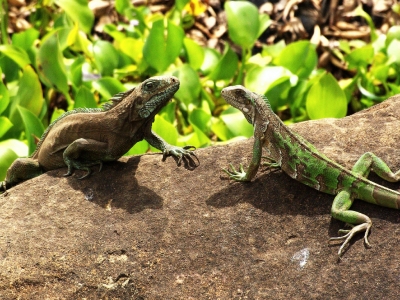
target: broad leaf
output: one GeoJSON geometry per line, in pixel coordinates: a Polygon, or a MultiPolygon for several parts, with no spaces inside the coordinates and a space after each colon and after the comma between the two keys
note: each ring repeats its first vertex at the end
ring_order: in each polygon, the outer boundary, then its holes
{"type": "Polygon", "coordinates": [[[260,22],[258,10],[256,6],[250,2],[246,1],[227,1],[224,6],[227,17],[228,29],[229,36],[233,42],[243,48],[247,49],[251,48],[254,44],[258,36],[260,29],[260,22]]]}
{"type": "Polygon", "coordinates": [[[93,25],[94,19],[93,12],[89,9],[87,0],[55,0],[55,3],[63,9],[66,13],[74,22],[78,23],[80,27],[88,34],[91,30],[93,25]]]}
{"type": "Polygon", "coordinates": [[[341,88],[336,80],[331,73],[324,73],[320,78],[311,88],[307,96],[306,105],[307,113],[311,119],[332,118],[340,118],[346,116],[347,110],[347,102],[345,94],[341,88]]]}
{"type": "Polygon", "coordinates": [[[282,51],[280,55],[277,59],[277,65],[283,66],[289,70],[294,74],[302,78],[308,78],[317,65],[318,58],[316,53],[315,46],[308,41],[299,41],[288,45],[282,51]]]}
{"type": "Polygon", "coordinates": [[[143,56],[147,63],[159,72],[165,71],[169,65],[173,63],[178,56],[182,48],[184,33],[183,29],[180,27],[165,19],[166,25],[164,27],[164,19],[161,19],[154,22],[146,41],[143,50],[143,56]]]}

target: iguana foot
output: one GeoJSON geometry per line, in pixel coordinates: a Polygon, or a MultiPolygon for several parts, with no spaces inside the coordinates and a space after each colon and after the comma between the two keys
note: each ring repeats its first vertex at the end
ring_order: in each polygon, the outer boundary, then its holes
{"type": "Polygon", "coordinates": [[[100,165],[99,169],[99,173],[102,169],[103,162],[100,160],[83,163],[80,162],[75,160],[68,159],[64,159],[68,167],[68,169],[67,173],[62,176],[69,176],[73,174],[74,169],[83,170],[88,172],[84,175],[78,178],[79,179],[83,179],[89,176],[92,172],[93,171],[89,168],[98,164],[100,165]]]}
{"type": "Polygon", "coordinates": [[[343,236],[330,238],[330,241],[335,240],[344,240],[338,252],[339,257],[341,256],[344,248],[346,246],[356,233],[360,232],[365,231],[364,238],[365,243],[367,247],[371,247],[371,246],[368,240],[369,231],[370,231],[372,224],[372,222],[366,222],[358,225],[356,225],[348,224],[353,228],[349,230],[342,230],[344,229],[339,230],[339,233],[344,233],[345,235],[343,236]]]}
{"type": "Polygon", "coordinates": [[[238,181],[249,181],[249,179],[247,179],[247,173],[245,172],[242,164],[240,164],[240,169],[238,172],[232,164],[229,164],[229,168],[227,169],[222,169],[230,178],[235,180],[238,181]],[[231,169],[233,170],[230,170],[231,169]]]}
{"type": "Polygon", "coordinates": [[[191,161],[195,162],[194,161],[192,157],[192,156],[196,158],[198,164],[195,163],[196,168],[200,163],[198,158],[193,151],[197,149],[193,146],[186,146],[182,147],[172,146],[170,145],[164,149],[163,154],[163,162],[166,158],[166,157],[171,155],[177,158],[178,160],[177,165],[181,164],[182,160],[191,161]]]}
{"type": "Polygon", "coordinates": [[[268,166],[270,168],[279,168],[281,167],[279,163],[274,160],[273,158],[266,156],[262,156],[262,159],[270,160],[266,162],[262,162],[262,165],[268,166]]]}

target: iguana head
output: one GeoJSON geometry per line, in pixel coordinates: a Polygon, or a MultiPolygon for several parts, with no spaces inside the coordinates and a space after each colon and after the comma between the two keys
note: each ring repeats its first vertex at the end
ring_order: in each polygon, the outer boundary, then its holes
{"type": "Polygon", "coordinates": [[[129,121],[137,121],[152,118],[160,111],[163,106],[165,106],[179,88],[180,83],[177,77],[171,76],[155,76],[157,77],[152,77],[144,81],[133,89],[116,95],[110,100],[114,103],[105,108],[109,110],[122,108],[125,111],[129,111],[129,121]]]}
{"type": "Polygon", "coordinates": [[[260,96],[256,94],[239,85],[235,85],[237,86],[232,86],[224,88],[221,93],[223,98],[230,104],[242,112],[249,123],[253,124],[256,109],[255,104],[255,99],[260,96]]]}

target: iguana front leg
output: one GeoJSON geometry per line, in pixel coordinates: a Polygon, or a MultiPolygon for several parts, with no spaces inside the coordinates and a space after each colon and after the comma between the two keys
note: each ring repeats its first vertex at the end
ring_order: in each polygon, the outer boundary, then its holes
{"type": "Polygon", "coordinates": [[[68,168],[68,172],[63,176],[68,176],[72,175],[74,169],[84,170],[88,172],[83,176],[78,179],[82,179],[90,175],[91,171],[90,167],[97,165],[100,165],[99,172],[101,171],[102,165],[102,160],[97,157],[107,157],[107,151],[108,147],[107,143],[101,142],[91,139],[86,139],[80,138],[71,143],[64,151],[63,156],[64,161],[68,168]],[[94,159],[88,159],[88,157],[92,157],[94,159]]]}
{"type": "MultiPolygon", "coordinates": [[[[331,213],[333,217],[344,222],[353,227],[349,230],[339,230],[339,233],[345,233],[345,235],[343,236],[331,238],[330,240],[344,240],[337,254],[341,256],[344,248],[355,234],[359,232],[365,231],[364,237],[365,245],[370,246],[368,236],[372,223],[371,219],[365,215],[355,211],[349,210],[353,202],[350,190],[342,190],[335,198],[332,207],[331,213]]],[[[372,169],[380,177],[390,182],[396,182],[400,180],[400,171],[393,173],[384,161],[371,152],[367,152],[361,156],[352,169],[352,172],[362,176],[363,177],[367,177],[372,169]]],[[[358,195],[357,198],[362,198],[362,195],[358,195]]]]}
{"type": "Polygon", "coordinates": [[[197,149],[193,146],[189,146],[181,147],[170,145],[159,136],[152,131],[146,137],[145,135],[145,140],[152,146],[162,151],[163,153],[163,160],[165,160],[167,156],[171,156],[169,155],[175,156],[178,160],[177,165],[181,164],[182,159],[186,159],[192,161],[193,161],[192,156],[195,157],[198,162],[199,162],[198,158],[197,157],[193,151],[193,150],[197,149]]]}
{"type": "Polygon", "coordinates": [[[243,165],[241,163],[238,171],[234,168],[232,164],[229,165],[230,168],[226,169],[222,169],[223,171],[229,175],[229,177],[235,180],[240,181],[251,181],[252,179],[256,174],[260,165],[262,154],[262,150],[263,142],[259,139],[255,138],[255,140],[253,146],[253,152],[252,160],[247,170],[248,171],[244,171],[243,165]]]}

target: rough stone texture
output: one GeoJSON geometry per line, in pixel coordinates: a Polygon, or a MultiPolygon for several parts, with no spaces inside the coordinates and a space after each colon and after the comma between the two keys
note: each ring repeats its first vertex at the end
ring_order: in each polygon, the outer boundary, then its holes
{"type": "MultiPolygon", "coordinates": [[[[101,173],[94,172],[88,179],[78,180],[79,172],[68,178],[61,177],[65,169],[52,171],[9,190],[7,194],[0,197],[0,299],[271,299],[399,299],[400,263],[400,211],[356,201],[353,208],[370,216],[374,222],[370,239],[372,249],[364,248],[362,235],[358,235],[345,252],[342,261],[337,258],[338,245],[327,243],[344,224],[330,217],[330,208],[333,197],[316,191],[291,179],[280,171],[270,172],[262,167],[253,183],[241,183],[230,181],[221,170],[231,162],[236,166],[240,163],[248,164],[251,156],[252,139],[225,145],[196,150],[202,164],[193,172],[177,165],[171,157],[162,163],[160,154],[125,158],[117,162],[105,165],[101,173]]],[[[349,167],[366,151],[372,151],[385,160],[393,170],[400,169],[400,95],[368,110],[340,120],[326,120],[305,122],[291,126],[330,157],[349,167]]],[[[399,190],[399,184],[383,183],[388,187],[399,190]]],[[[383,184],[375,175],[370,178],[383,184]]]]}

